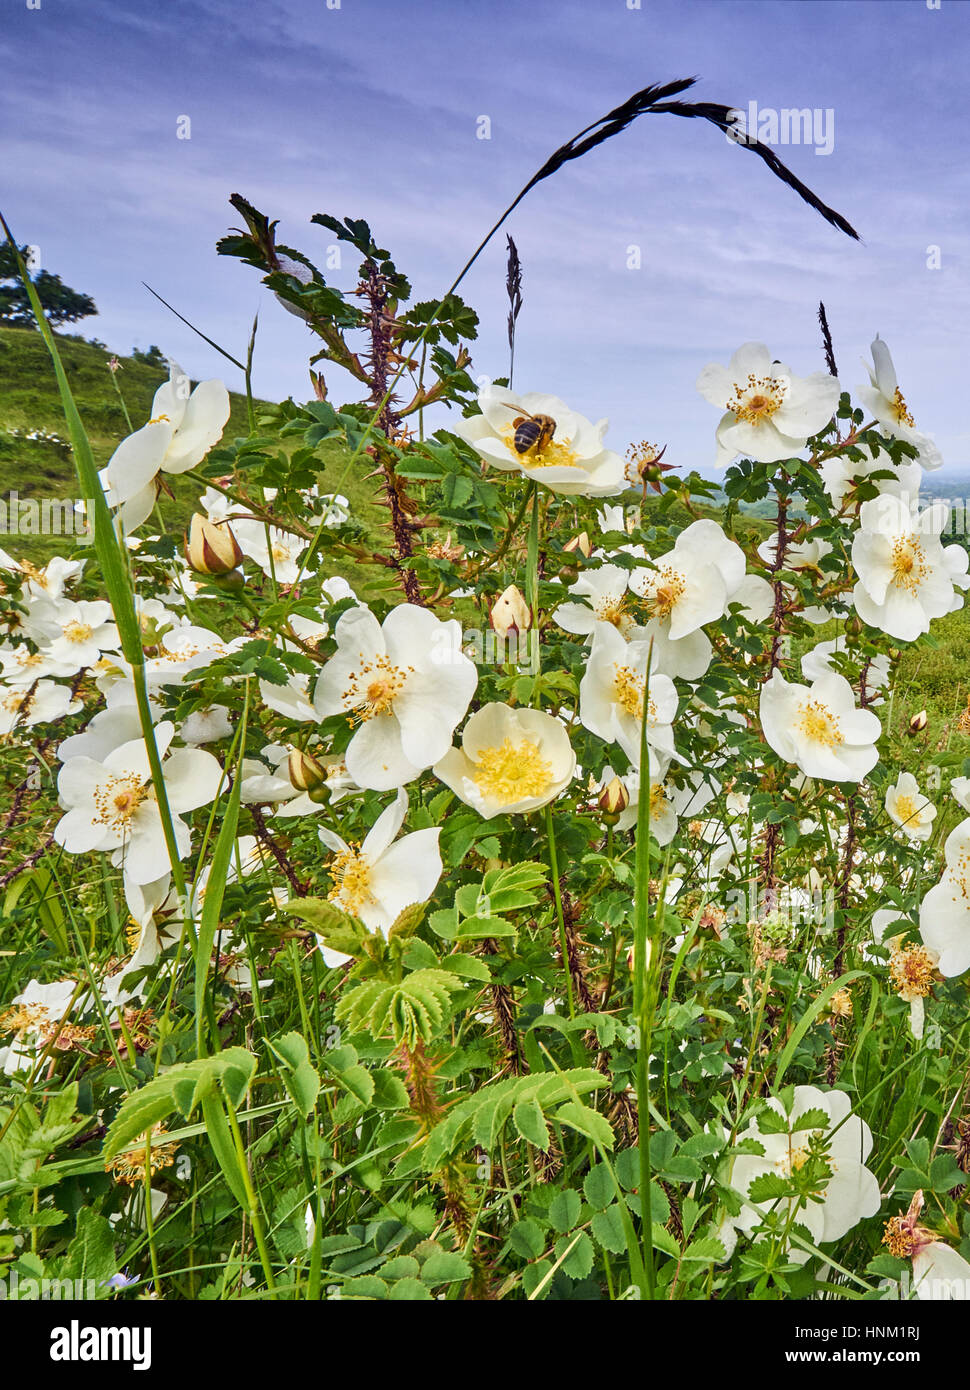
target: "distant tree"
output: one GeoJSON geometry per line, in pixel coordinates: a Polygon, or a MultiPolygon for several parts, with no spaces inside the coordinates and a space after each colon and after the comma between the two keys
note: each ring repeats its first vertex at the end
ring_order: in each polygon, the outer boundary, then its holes
{"type": "Polygon", "coordinates": [[[169,361],[158,345],[151,345],[147,351],[142,350],[136,347],[132,349],[131,359],[138,363],[167,370],[169,361]]]}
{"type": "MultiPolygon", "coordinates": [[[[32,280],[44,311],[53,326],[73,322],[98,313],[93,299],[64,285],[60,277],[42,269],[32,280]]],[[[13,251],[9,244],[4,243],[0,245],[0,324],[34,326],[34,319],[25,287],[21,281],[13,251]]],[[[27,259],[28,247],[21,247],[21,256],[27,259]]]]}

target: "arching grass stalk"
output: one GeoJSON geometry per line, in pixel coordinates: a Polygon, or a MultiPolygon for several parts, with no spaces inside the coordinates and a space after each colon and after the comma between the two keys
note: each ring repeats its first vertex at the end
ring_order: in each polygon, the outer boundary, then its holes
{"type": "Polygon", "coordinates": [[[8,224],[0,212],[0,223],[15,260],[40,332],[51,357],[72,448],[78,480],[85,498],[93,510],[93,535],[95,549],[119,634],[122,653],[131,666],[136,703],[173,880],[188,931],[195,940],[194,925],[158,751],[148,694],[141,634],[124,556],[98,475],[90,443],[82,422],[49,324],[8,224]]]}
{"type": "Polygon", "coordinates": [[[653,1300],[655,1288],[651,1196],[649,1062],[659,953],[651,931],[649,908],[650,869],[650,770],[647,732],[649,713],[649,685],[653,644],[651,640],[648,652],[641,713],[638,803],[635,839],[634,941],[634,1010],[637,1046],[637,1111],[644,1282],[640,1295],[653,1300]]]}

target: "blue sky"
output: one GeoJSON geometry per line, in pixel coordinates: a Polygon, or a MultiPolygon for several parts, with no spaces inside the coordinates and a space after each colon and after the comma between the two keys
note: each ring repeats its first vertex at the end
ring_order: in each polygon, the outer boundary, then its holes
{"type": "MultiPolygon", "coordinates": [[[[261,311],[255,378],[260,395],[306,397],[310,336],[259,285],[256,271],[214,253],[214,243],[237,218],[226,199],[236,191],[282,222],[281,237],[323,263],[329,235],[308,223],[314,211],[366,217],[424,299],[444,289],[497,214],[555,147],[646,83],[698,74],[697,98],[765,109],[804,107],[834,112],[834,148],[826,156],[805,145],[777,148],[795,172],[858,227],[861,247],[827,225],[753,158],[703,122],[651,116],[533,190],[508,223],[523,260],[525,303],[519,322],[515,386],[555,392],[592,418],[611,417],[609,442],[622,452],[633,438],[665,443],[672,463],[710,470],[717,413],[693,391],[699,369],[750,339],[762,340],[799,374],[822,367],[815,314],[819,298],[827,305],[844,386],[863,380],[860,358],[877,329],[890,343],[907,400],[919,426],[935,435],[951,468],[970,465],[965,375],[970,346],[970,183],[963,106],[970,49],[970,3],[947,0],[767,0],[587,0],[339,0],[262,1],[257,7],[230,0],[44,0],[5,0],[0,37],[0,204],[20,240],[39,246],[44,264],[96,299],[101,314],[80,327],[120,351],[157,342],[195,377],[219,375],[238,388],[239,374],[146,294],[144,279],[215,339],[242,357],[253,313],[261,311]],[[491,139],[475,138],[480,116],[490,117],[491,139]],[[181,115],[191,119],[191,139],[176,138],[181,115]],[[940,269],[927,269],[928,247],[939,247],[940,269]],[[640,247],[641,269],[626,266],[633,245],[640,247]]],[[[494,377],[507,371],[504,235],[487,250],[462,289],[483,319],[474,370],[494,377]]],[[[352,398],[333,372],[331,398],[352,398]]],[[[333,281],[349,287],[350,265],[333,281]]]]}

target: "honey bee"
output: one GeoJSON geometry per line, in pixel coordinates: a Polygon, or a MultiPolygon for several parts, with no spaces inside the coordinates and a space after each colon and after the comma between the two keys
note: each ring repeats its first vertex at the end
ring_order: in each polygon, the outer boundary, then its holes
{"type": "Polygon", "coordinates": [[[552,440],[558,423],[552,417],[542,414],[519,414],[513,422],[514,432],[513,445],[517,454],[523,455],[529,452],[540,453],[552,440]]]}

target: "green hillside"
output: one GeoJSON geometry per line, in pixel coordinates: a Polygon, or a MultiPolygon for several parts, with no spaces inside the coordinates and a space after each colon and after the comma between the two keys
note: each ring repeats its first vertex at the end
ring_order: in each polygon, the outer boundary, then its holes
{"type": "MultiPolygon", "coordinates": [[[[76,495],[75,474],[51,362],[40,335],[30,328],[0,328],[0,500],[5,502],[12,489],[23,499],[65,499],[76,495]]],[[[104,465],[128,430],[125,408],[135,429],[150,419],[153,394],[166,378],[165,371],[74,337],[58,334],[58,348],[98,465],[104,465]],[[106,364],[116,355],[122,367],[113,377],[106,364]]],[[[325,463],[319,479],[322,491],[341,490],[351,501],[354,515],[369,529],[378,526],[385,514],[375,498],[373,483],[364,481],[365,468],[341,481],[345,459],[336,447],[328,457],[325,445],[321,451],[325,463]]],[[[71,543],[59,536],[0,535],[0,548],[40,563],[71,543]]],[[[198,496],[198,488],[189,480],[170,478],[175,498],[164,507],[164,525],[169,529],[186,529],[198,496]]],[[[231,414],[224,432],[224,441],[249,434],[245,396],[230,392],[231,414]]]]}

